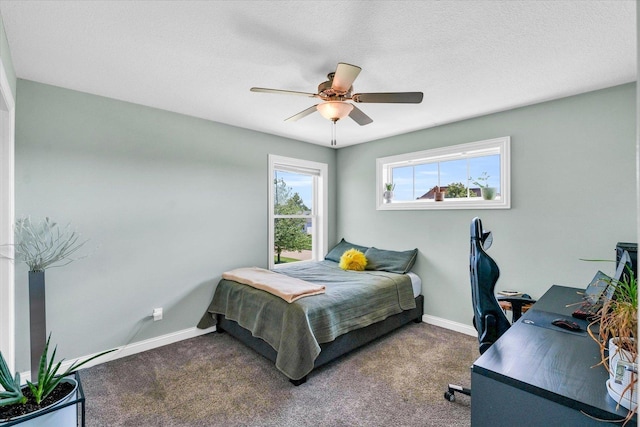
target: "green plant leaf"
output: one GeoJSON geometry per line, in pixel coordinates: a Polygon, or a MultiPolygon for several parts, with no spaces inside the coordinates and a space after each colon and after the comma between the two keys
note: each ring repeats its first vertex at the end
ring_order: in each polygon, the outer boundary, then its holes
{"type": "Polygon", "coordinates": [[[55,346],[50,359],[48,357],[48,350],[51,336],[51,332],[48,337],[40,360],[38,376],[38,384],[35,385],[30,382],[27,383],[37,403],[40,404],[57,386],[61,382],[63,378],[71,374],[80,367],[97,358],[116,350],[114,349],[108,350],[93,356],[81,362],[76,361],[66,370],[62,373],[58,374],[61,366],[62,360],[57,362],[54,366],[55,357],[57,350],[57,346],[55,346]]]}
{"type": "Polygon", "coordinates": [[[0,384],[5,390],[0,392],[0,406],[24,403],[28,400],[23,394],[21,387],[20,374],[16,372],[15,376],[12,376],[6,361],[1,352],[0,353],[0,384]]]}

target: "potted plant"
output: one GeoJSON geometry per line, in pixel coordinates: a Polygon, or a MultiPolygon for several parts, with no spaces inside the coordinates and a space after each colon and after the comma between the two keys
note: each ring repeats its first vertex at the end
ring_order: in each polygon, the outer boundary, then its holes
{"type": "MultiPolygon", "coordinates": [[[[484,200],[494,200],[496,196],[496,191],[497,191],[496,187],[491,187],[488,182],[490,177],[485,170],[482,175],[472,182],[476,185],[480,187],[481,193],[484,200]]],[[[471,177],[468,179],[473,180],[471,177]]]]}
{"type": "Polygon", "coordinates": [[[384,186],[385,190],[383,193],[383,197],[384,203],[391,203],[393,198],[393,191],[395,187],[395,183],[385,183],[384,186]]]}
{"type": "Polygon", "coordinates": [[[15,226],[15,241],[13,245],[15,253],[15,259],[26,263],[29,269],[30,344],[31,348],[31,378],[35,378],[39,369],[38,364],[40,356],[44,352],[46,337],[45,282],[45,269],[50,268],[64,266],[77,259],[72,257],[87,241],[80,241],[80,235],[68,225],[62,228],[48,217],[39,222],[32,221],[30,217],[17,219],[15,226]]]}
{"type": "Polygon", "coordinates": [[[0,425],[17,422],[25,427],[46,426],[64,427],[77,425],[77,413],[75,405],[60,407],[76,398],[78,385],[77,381],[69,376],[82,366],[91,361],[115,350],[109,350],[93,356],[81,362],[76,361],[62,373],[58,373],[61,366],[61,361],[54,365],[54,361],[57,348],[54,349],[50,359],[48,357],[48,350],[51,334],[47,339],[39,364],[37,380],[35,384],[28,380],[25,386],[21,384],[19,373],[12,375],[3,356],[0,351],[0,384],[4,390],[0,392],[0,425]]]}
{"type": "Polygon", "coordinates": [[[610,377],[606,384],[609,395],[621,405],[629,410],[627,421],[633,417],[637,410],[638,358],[638,343],[636,337],[638,325],[637,317],[638,311],[637,278],[630,266],[625,265],[626,272],[620,280],[613,279],[615,287],[614,297],[605,301],[601,310],[599,319],[590,324],[588,330],[589,334],[596,342],[600,349],[601,359],[600,364],[606,368],[610,377]]]}

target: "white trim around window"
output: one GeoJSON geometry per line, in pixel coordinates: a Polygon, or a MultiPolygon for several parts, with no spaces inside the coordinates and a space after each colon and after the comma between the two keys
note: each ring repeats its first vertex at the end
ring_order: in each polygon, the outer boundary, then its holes
{"type": "MultiPolygon", "coordinates": [[[[376,210],[408,210],[451,209],[507,209],[511,208],[510,195],[510,176],[511,172],[510,161],[510,136],[445,147],[381,158],[376,159],[376,210]],[[470,162],[486,156],[498,157],[494,175],[500,175],[492,178],[499,187],[499,195],[492,200],[486,200],[481,197],[444,198],[441,202],[415,195],[424,193],[429,188],[424,188],[418,193],[414,193],[412,197],[399,200],[394,199],[390,202],[384,200],[384,183],[394,183],[394,169],[410,168],[421,165],[431,165],[437,178],[437,185],[445,185],[445,181],[441,181],[440,165],[448,162],[460,160],[470,162]]],[[[460,180],[465,187],[468,195],[470,194],[471,180],[467,169],[466,176],[460,180]]]]}

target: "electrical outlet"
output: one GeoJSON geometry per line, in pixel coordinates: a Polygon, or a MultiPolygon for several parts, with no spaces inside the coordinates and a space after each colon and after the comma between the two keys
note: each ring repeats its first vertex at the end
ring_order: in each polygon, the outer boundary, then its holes
{"type": "Polygon", "coordinates": [[[154,308],[152,315],[155,322],[156,321],[162,320],[163,316],[163,308],[154,308]]]}

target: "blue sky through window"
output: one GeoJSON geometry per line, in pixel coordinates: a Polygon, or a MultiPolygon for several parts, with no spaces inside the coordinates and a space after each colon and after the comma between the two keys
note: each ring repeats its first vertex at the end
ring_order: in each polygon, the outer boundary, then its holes
{"type": "Polygon", "coordinates": [[[313,176],[309,175],[279,170],[275,170],[274,172],[276,180],[282,179],[285,181],[286,185],[292,189],[291,195],[297,192],[303,200],[305,205],[310,209],[312,209],[312,204],[313,196],[312,198],[313,186],[313,176]]]}
{"type": "Polygon", "coordinates": [[[500,155],[492,155],[465,159],[445,161],[438,163],[430,163],[399,167],[394,167],[392,171],[392,179],[396,185],[394,191],[394,200],[415,200],[423,195],[436,185],[447,186],[453,183],[460,183],[470,188],[478,188],[472,182],[481,176],[484,171],[489,176],[488,185],[497,188],[497,192],[500,193],[500,155]],[[468,183],[468,176],[472,178],[468,183]]]}

